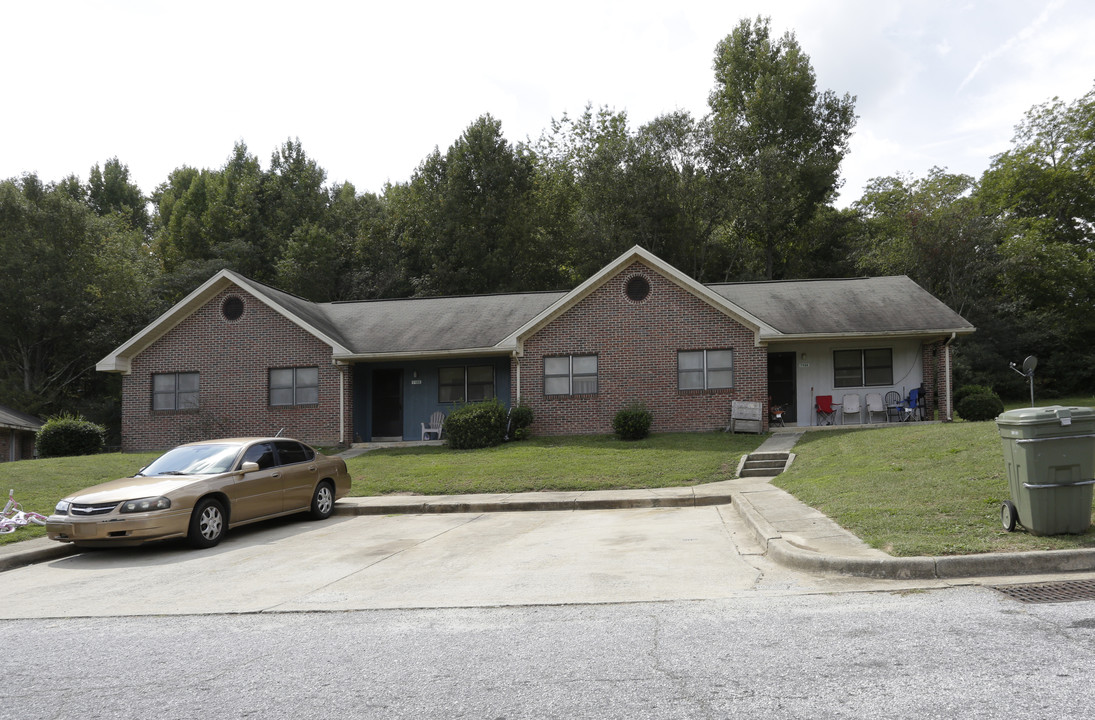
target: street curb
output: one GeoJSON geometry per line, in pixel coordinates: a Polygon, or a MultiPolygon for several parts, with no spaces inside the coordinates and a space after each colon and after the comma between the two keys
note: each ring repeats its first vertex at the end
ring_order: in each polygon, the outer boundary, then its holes
{"type": "Polygon", "coordinates": [[[1095,549],[1048,551],[1034,551],[1015,553],[989,553],[973,555],[870,558],[856,558],[824,554],[798,547],[784,538],[753,506],[743,493],[732,491],[733,505],[771,559],[790,568],[807,571],[881,579],[953,579],[978,577],[1095,571],[1095,549]]]}
{"type": "Polygon", "coordinates": [[[61,543],[43,538],[32,540],[23,541],[0,548],[0,572],[20,568],[28,565],[60,559],[78,553],[79,549],[68,543],[61,543]]]}
{"type": "Polygon", "coordinates": [[[371,505],[339,503],[335,505],[334,514],[341,516],[371,516],[404,514],[481,513],[529,511],[565,511],[683,507],[698,507],[731,503],[731,495],[727,493],[693,493],[688,495],[649,496],[639,497],[579,497],[571,499],[541,500],[523,498],[511,500],[493,500],[480,502],[457,500],[433,500],[426,498],[419,500],[371,505]]]}

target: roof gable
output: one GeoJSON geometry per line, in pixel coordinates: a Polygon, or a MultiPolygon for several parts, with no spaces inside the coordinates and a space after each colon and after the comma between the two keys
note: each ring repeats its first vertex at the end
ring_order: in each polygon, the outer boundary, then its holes
{"type": "Polygon", "coordinates": [[[728,316],[757,333],[774,332],[773,328],[758,317],[727,298],[720,295],[639,246],[634,246],[573,290],[561,296],[558,300],[515,330],[504,342],[517,348],[523,340],[531,336],[587,297],[613,277],[624,271],[634,263],[639,262],[728,316]]]}
{"type": "Polygon", "coordinates": [[[246,291],[259,301],[330,346],[335,352],[346,351],[337,328],[333,326],[315,304],[251,280],[230,270],[224,269],[217,273],[151,323],[97,363],[96,369],[105,372],[129,372],[132,358],[157,341],[225,289],[234,285],[246,291]]]}

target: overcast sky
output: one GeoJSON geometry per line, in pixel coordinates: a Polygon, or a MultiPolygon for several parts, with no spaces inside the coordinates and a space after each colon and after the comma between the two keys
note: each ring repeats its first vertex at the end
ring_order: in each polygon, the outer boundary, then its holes
{"type": "Polygon", "coordinates": [[[679,109],[706,115],[715,46],[742,19],[768,14],[777,33],[792,30],[813,64],[819,89],[854,94],[859,118],[844,165],[841,206],[856,200],[869,178],[905,172],[922,175],[934,165],[978,176],[1010,143],[1015,125],[1030,107],[1056,96],[1071,102],[1091,89],[1095,80],[1095,5],[1087,0],[1030,1],[886,0],[659,2],[337,2],[328,0],[68,2],[6,0],[0,23],[0,47],[5,69],[0,116],[0,179],[35,171],[46,182],[74,173],[86,181],[90,167],[117,155],[147,194],[179,166],[220,168],[241,139],[267,168],[271,153],[288,138],[298,138],[334,182],[351,181],[359,191],[381,192],[385,182],[404,182],[435,145],[445,151],[480,114],[494,115],[510,143],[537,138],[555,116],[580,113],[587,103],[627,111],[633,129],[661,114],[679,109]]]}

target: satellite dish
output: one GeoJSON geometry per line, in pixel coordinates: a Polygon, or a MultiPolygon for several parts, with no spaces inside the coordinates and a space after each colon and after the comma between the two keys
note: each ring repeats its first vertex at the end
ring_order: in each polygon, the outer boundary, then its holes
{"type": "Polygon", "coordinates": [[[1025,374],[1032,375],[1037,366],[1037,358],[1033,355],[1027,357],[1024,361],[1022,366],[1025,374]]]}

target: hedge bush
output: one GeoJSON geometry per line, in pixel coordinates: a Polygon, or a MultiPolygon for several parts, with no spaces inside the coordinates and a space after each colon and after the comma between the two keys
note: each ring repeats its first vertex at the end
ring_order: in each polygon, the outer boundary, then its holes
{"type": "Polygon", "coordinates": [[[972,385],[963,385],[956,390],[953,397],[953,402],[956,407],[968,396],[985,394],[988,395],[996,395],[992,388],[988,386],[970,384],[972,385]]]}
{"type": "Polygon", "coordinates": [[[36,447],[40,457],[56,457],[90,455],[102,452],[105,442],[106,428],[70,413],[48,418],[36,435],[36,447]]]}
{"type": "Polygon", "coordinates": [[[451,448],[458,449],[476,449],[500,445],[505,439],[507,423],[507,412],[505,406],[496,398],[487,401],[460,406],[449,415],[444,424],[444,433],[451,448]]]}
{"type": "Polygon", "coordinates": [[[652,413],[641,403],[633,403],[617,412],[612,423],[613,429],[618,437],[623,440],[637,440],[647,437],[652,423],[652,413]]]}
{"type": "Polygon", "coordinates": [[[995,394],[980,393],[967,395],[955,405],[958,415],[965,420],[974,422],[992,420],[1005,410],[1002,400],[995,394]]]}
{"type": "Polygon", "coordinates": [[[510,411],[510,424],[509,439],[514,440],[522,440],[527,439],[530,435],[530,427],[533,421],[533,412],[530,406],[524,405],[516,405],[510,411]]]}

